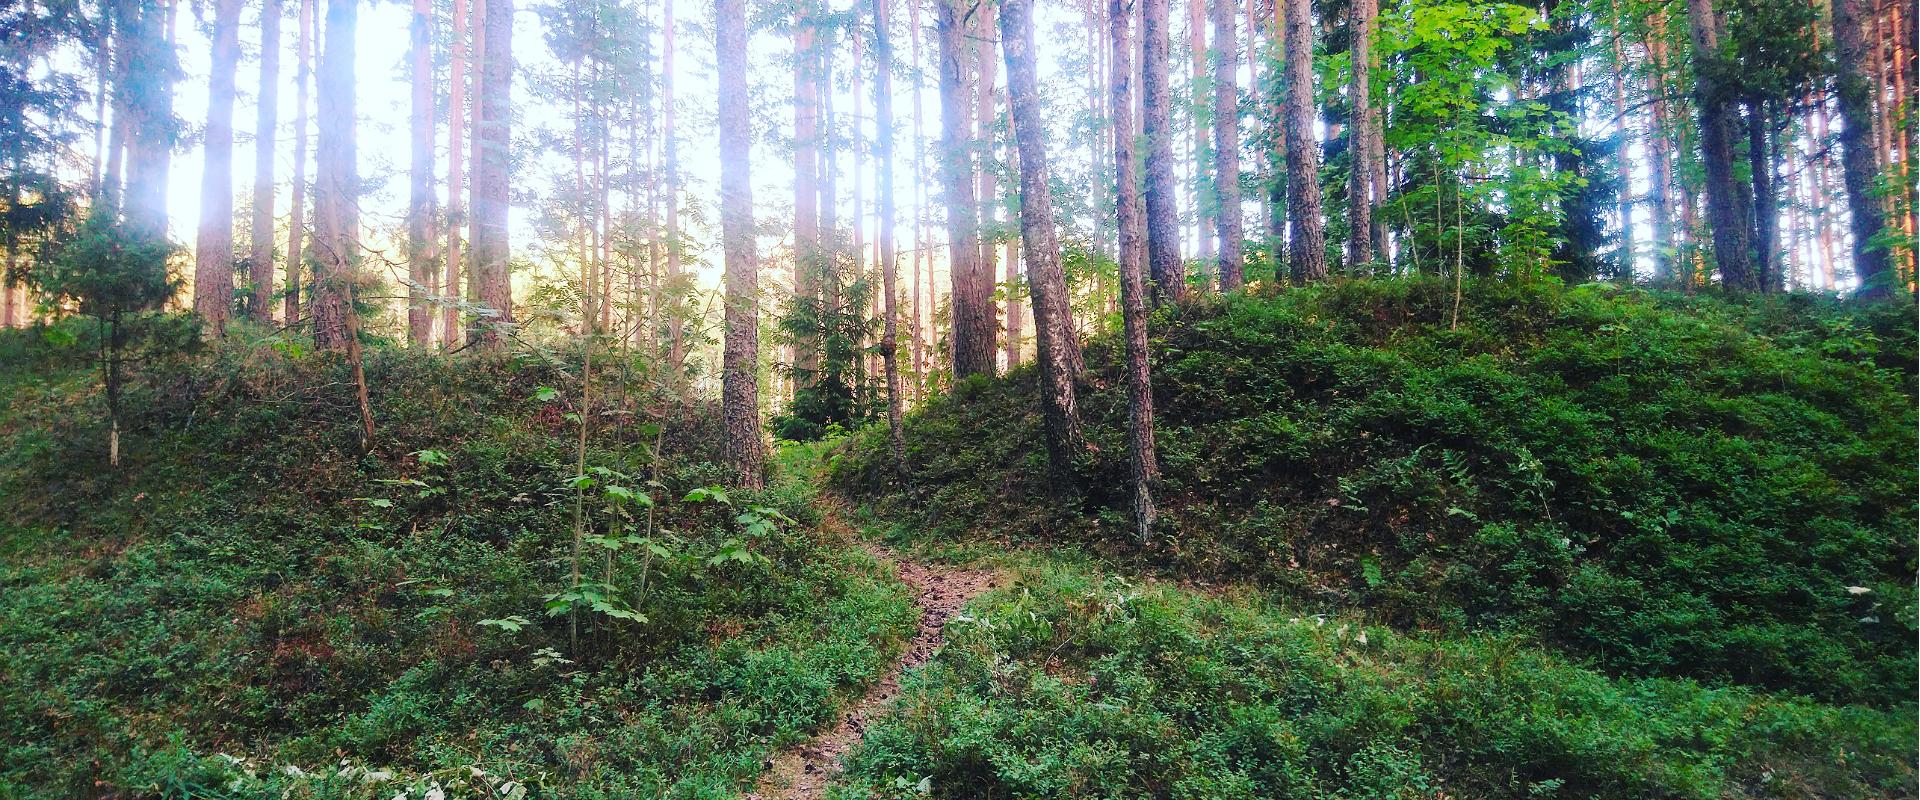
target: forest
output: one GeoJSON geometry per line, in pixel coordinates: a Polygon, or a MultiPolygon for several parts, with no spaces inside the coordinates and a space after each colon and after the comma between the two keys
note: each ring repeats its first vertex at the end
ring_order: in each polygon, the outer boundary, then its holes
{"type": "Polygon", "coordinates": [[[0,2],[0,799],[1075,798],[1450,800],[1457,798],[1920,798],[1920,208],[1916,208],[1917,9],[1899,0],[67,0],[0,2]]]}

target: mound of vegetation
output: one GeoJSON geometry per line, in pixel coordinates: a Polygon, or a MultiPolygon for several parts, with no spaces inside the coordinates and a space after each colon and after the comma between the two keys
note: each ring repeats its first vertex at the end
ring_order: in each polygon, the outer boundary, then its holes
{"type": "Polygon", "coordinates": [[[772,749],[829,719],[838,700],[887,666],[915,619],[910,601],[865,554],[821,540],[809,529],[804,489],[789,484],[757,494],[727,493],[703,443],[718,441],[711,413],[647,394],[616,364],[585,408],[565,359],[524,363],[371,350],[366,367],[378,432],[374,453],[360,454],[358,413],[347,368],[292,345],[230,349],[136,370],[126,386],[123,468],[108,467],[97,375],[73,355],[90,351],[81,327],[72,346],[45,346],[38,330],[0,339],[0,571],[0,789],[1,797],[366,797],[423,796],[436,782],[453,797],[729,796],[753,781],[772,749]],[[583,412],[595,423],[580,471],[577,424],[583,412]]]}
{"type": "Polygon", "coordinates": [[[1401,634],[1351,618],[1300,615],[1248,593],[1208,594],[1129,582],[1075,565],[1043,564],[1027,570],[1017,587],[992,594],[948,626],[950,645],[906,686],[895,714],[871,729],[852,760],[843,798],[1130,797],[1397,800],[1404,798],[1723,798],[1912,797],[1913,714],[1776,699],[1746,688],[1707,689],[1685,679],[1611,679],[1508,636],[1401,634]]]}
{"type": "Polygon", "coordinates": [[[1679,676],[1787,690],[1843,702],[1910,703],[1915,662],[1915,320],[1910,307],[1849,305],[1809,297],[1715,299],[1592,286],[1568,288],[1489,281],[1469,284],[1458,307],[1451,286],[1435,280],[1349,282],[1211,301],[1160,314],[1152,329],[1163,523],[1154,540],[1139,548],[1127,525],[1125,403],[1116,342],[1098,341],[1086,352],[1093,383],[1080,400],[1093,450],[1071,482],[1048,473],[1032,372],[965,384],[907,421],[909,480],[896,479],[883,431],[863,438],[834,467],[836,487],[922,529],[1022,540],[1076,540],[1194,577],[1255,580],[1322,609],[1361,606],[1400,628],[1497,629],[1541,637],[1614,674],[1679,676]]]}

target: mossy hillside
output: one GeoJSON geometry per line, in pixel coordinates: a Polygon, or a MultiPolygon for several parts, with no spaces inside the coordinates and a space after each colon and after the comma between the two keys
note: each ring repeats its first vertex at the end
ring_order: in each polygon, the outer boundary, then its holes
{"type": "Polygon", "coordinates": [[[812,532],[808,489],[795,483],[721,502],[682,500],[722,475],[701,446],[712,423],[702,410],[680,411],[607,370],[594,404],[587,534],[647,536],[663,553],[626,541],[617,552],[588,544],[584,572],[615,585],[620,605],[646,621],[587,613],[575,648],[566,617],[545,614],[547,596],[569,586],[577,383],[558,365],[369,351],[368,372],[380,440],[373,455],[357,454],[357,419],[345,367],[294,348],[222,351],[141,371],[128,398],[127,465],[118,474],[106,468],[95,378],[70,351],[14,337],[0,347],[0,490],[10,509],[0,529],[0,668],[0,797],[128,796],[391,797],[402,787],[438,781],[458,795],[497,796],[509,780],[541,797],[731,797],[757,777],[769,752],[829,719],[838,701],[884,669],[913,623],[912,604],[867,556],[812,532]],[[656,499],[651,529],[637,505],[619,517],[598,491],[617,482],[656,499]],[[657,484],[651,484],[655,435],[665,446],[657,484]],[[756,513],[762,528],[735,519],[756,507],[797,521],[756,513]]]}
{"type": "Polygon", "coordinates": [[[1203,302],[1156,315],[1152,329],[1164,524],[1144,551],[1133,543],[1126,512],[1125,400],[1114,341],[1102,337],[1087,348],[1092,377],[1080,400],[1093,448],[1075,482],[1057,481],[1046,469],[1032,372],[965,384],[907,420],[911,480],[896,482],[882,431],[867,435],[835,463],[837,488],[931,532],[1033,542],[1077,542],[1187,576],[1260,581],[1320,610],[1365,606],[1398,627],[1507,630],[1541,637],[1614,674],[1684,676],[1793,691],[1847,702],[1910,703],[1914,664],[1914,316],[1910,307],[1854,305],[1802,296],[1725,299],[1616,289],[1469,281],[1454,325],[1453,286],[1432,279],[1346,282],[1203,302]]]}
{"type": "Polygon", "coordinates": [[[1909,798],[1915,793],[1910,747],[1916,732],[1913,712],[1831,706],[1734,687],[1705,687],[1684,678],[1610,678],[1514,636],[1400,633],[1360,615],[1313,615],[1249,590],[1203,591],[1120,578],[1094,561],[1037,556],[1018,558],[1014,583],[981,599],[948,625],[949,646],[907,682],[893,713],[869,729],[836,798],[924,797],[1134,797],[1388,800],[1435,797],[1510,798],[1909,798]]]}

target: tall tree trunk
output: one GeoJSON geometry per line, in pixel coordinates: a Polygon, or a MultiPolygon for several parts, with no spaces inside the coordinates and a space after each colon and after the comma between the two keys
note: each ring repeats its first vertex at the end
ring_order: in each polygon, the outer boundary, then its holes
{"type": "Polygon", "coordinates": [[[1654,203],[1652,224],[1654,259],[1653,282],[1657,285],[1673,280],[1676,245],[1673,229],[1674,215],[1673,185],[1667,92],[1667,75],[1664,13],[1656,13],[1649,22],[1649,30],[1644,41],[1649,63],[1647,90],[1651,97],[1652,120],[1649,141],[1651,149],[1650,187],[1654,203]]]}
{"type": "Polygon", "coordinates": [[[1737,289],[1757,289],[1757,277],[1751,273],[1751,200],[1736,182],[1733,166],[1737,121],[1733,100],[1718,79],[1721,56],[1719,24],[1711,0],[1687,0],[1691,36],[1695,52],[1695,93],[1700,116],[1701,142],[1710,222],[1716,260],[1725,286],[1737,289]]]}
{"type": "Polygon", "coordinates": [[[1873,192],[1878,175],[1869,135],[1872,129],[1872,94],[1874,90],[1866,73],[1867,43],[1863,26],[1864,16],[1873,12],[1866,0],[1833,0],[1834,39],[1838,52],[1838,100],[1843,123],[1839,134],[1844,185],[1846,190],[1853,243],[1853,264],[1862,297],[1881,298],[1890,297],[1895,278],[1885,249],[1872,241],[1885,226],[1883,211],[1873,192]]]}
{"type": "Polygon", "coordinates": [[[474,137],[477,153],[474,165],[472,202],[473,228],[472,248],[478,301],[494,312],[492,318],[482,320],[469,332],[470,340],[489,345],[499,344],[499,326],[513,324],[509,263],[508,220],[508,171],[511,125],[509,92],[511,83],[513,0],[484,0],[484,41],[479,54],[481,66],[474,137]]]}
{"type": "Polygon", "coordinates": [[[1214,226],[1212,220],[1214,198],[1206,166],[1213,160],[1209,151],[1209,98],[1203,89],[1207,78],[1208,47],[1206,33],[1209,16],[1204,6],[1218,6],[1217,0],[1187,0],[1186,8],[1189,51],[1189,71],[1186,104],[1190,138],[1188,145],[1193,178],[1189,185],[1189,206],[1194,213],[1197,258],[1203,263],[1215,259],[1214,226]]]}
{"type": "Polygon", "coordinates": [[[1006,367],[1009,372],[1020,364],[1024,334],[1022,325],[1024,313],[1013,289],[1018,284],[1018,270],[1023,262],[1020,256],[1021,239],[1016,236],[1006,238],[1004,284],[1007,288],[1007,296],[1003,350],[1006,367]]]}
{"type": "Polygon", "coordinates": [[[347,350],[351,339],[352,298],[358,261],[358,172],[354,124],[355,106],[355,31],[357,20],[357,0],[327,0],[325,40],[318,79],[318,142],[316,169],[314,249],[315,255],[314,320],[316,345],[323,350],[347,350]]]}
{"type": "MultiPolygon", "coordinates": [[[[675,46],[674,0],[663,0],[663,44],[661,74],[662,147],[665,170],[666,274],[670,289],[669,312],[667,323],[669,342],[669,366],[678,381],[683,375],[686,358],[684,294],[681,286],[682,256],[679,201],[680,181],[678,146],[675,125],[674,62],[675,46]]],[[[683,393],[686,388],[682,380],[680,389],[683,393]]]]}
{"type": "Polygon", "coordinates": [[[1773,119],[1764,99],[1752,98],[1748,103],[1749,164],[1751,176],[1755,231],[1753,270],[1757,286],[1761,291],[1772,292],[1779,289],[1781,277],[1778,272],[1778,224],[1779,211],[1771,170],[1771,150],[1768,139],[1773,119]]]}
{"type": "MultiPolygon", "coordinates": [[[[995,161],[998,142],[995,129],[998,119],[996,100],[998,65],[996,54],[998,0],[979,0],[970,16],[976,74],[974,118],[979,155],[973,163],[973,174],[977,186],[978,222],[980,230],[980,268],[992,281],[998,270],[998,240],[1002,232],[998,223],[997,210],[1000,202],[995,161]]],[[[992,310],[999,330],[999,308],[992,310]]],[[[1010,299],[1007,308],[1015,307],[1010,299]]]]}
{"type": "Polygon", "coordinates": [[[1242,286],[1244,265],[1243,248],[1244,235],[1240,191],[1240,152],[1237,27],[1237,5],[1229,0],[1215,0],[1212,10],[1214,33],[1214,85],[1213,100],[1215,168],[1214,192],[1216,200],[1213,214],[1218,243],[1220,284],[1221,291],[1229,291],[1242,286]]]}
{"type": "Polygon", "coordinates": [[[411,188],[408,219],[410,288],[408,316],[410,339],[414,346],[424,348],[431,345],[434,315],[428,295],[438,287],[439,276],[433,227],[436,194],[434,187],[434,107],[432,51],[432,9],[430,0],[414,0],[410,28],[411,66],[411,188]]]}
{"type": "Polygon", "coordinates": [[[1371,100],[1371,46],[1377,14],[1377,0],[1353,0],[1350,6],[1352,39],[1349,53],[1353,74],[1349,96],[1353,109],[1347,136],[1351,163],[1349,171],[1349,271],[1354,274],[1375,259],[1372,237],[1372,217],[1375,201],[1370,186],[1373,173],[1371,148],[1372,128],[1377,122],[1371,100]]]}
{"type": "Polygon", "coordinates": [[[282,0],[264,0],[261,15],[262,30],[260,72],[255,131],[255,169],[250,240],[248,310],[257,323],[271,322],[274,285],[275,152],[277,139],[280,39],[282,0]]]}
{"type": "Polygon", "coordinates": [[[173,115],[173,85],[180,71],[167,34],[175,14],[175,0],[155,0],[138,4],[139,11],[127,10],[127,22],[134,23],[122,41],[127,63],[118,89],[118,104],[127,112],[128,122],[124,216],[130,227],[141,235],[163,239],[167,234],[167,191],[172,150],[179,137],[178,124],[173,115]]]}
{"type": "Polygon", "coordinates": [[[1312,128],[1315,116],[1311,0],[1280,0],[1289,3],[1285,48],[1288,71],[1287,166],[1289,189],[1289,219],[1292,230],[1289,252],[1293,280],[1297,285],[1326,278],[1325,236],[1318,179],[1318,145],[1312,128]]]}
{"type": "MultiPolygon", "coordinates": [[[[1629,69],[1623,38],[1615,36],[1612,47],[1614,66],[1612,84],[1615,107],[1614,124],[1617,134],[1615,157],[1618,183],[1617,206],[1621,232],[1616,280],[1624,284],[1632,284],[1635,261],[1635,248],[1633,222],[1633,165],[1630,152],[1633,136],[1627,117],[1626,86],[1625,80],[1629,69]]],[[[1615,18],[1616,27],[1622,27],[1620,18],[1615,18]]]]}
{"type": "MultiPolygon", "coordinates": [[[[823,63],[815,42],[816,33],[811,0],[801,0],[796,16],[794,31],[794,85],[795,89],[794,132],[795,211],[794,230],[795,255],[792,281],[794,300],[819,299],[825,261],[819,225],[821,211],[819,203],[820,75],[823,63]]],[[[809,387],[820,365],[818,349],[795,344],[788,360],[794,365],[795,390],[809,387]]]]}
{"type": "Polygon", "coordinates": [[[887,390],[887,416],[894,468],[903,475],[906,470],[903,414],[902,381],[899,366],[897,249],[895,245],[894,142],[892,103],[892,76],[894,61],[888,0],[874,0],[875,84],[878,227],[877,233],[882,280],[884,321],[880,346],[887,390]]]}
{"type": "Polygon", "coordinates": [[[447,213],[446,217],[447,239],[443,262],[445,270],[444,293],[450,303],[443,311],[442,327],[443,345],[450,349],[456,347],[460,336],[460,302],[469,297],[462,287],[461,271],[464,227],[467,223],[466,198],[466,168],[468,120],[468,87],[474,76],[468,46],[471,15],[468,0],[452,0],[452,35],[449,72],[447,213]]]}
{"type": "MultiPolygon", "coordinates": [[[[932,274],[931,239],[927,223],[929,219],[927,181],[921,178],[928,167],[926,152],[922,74],[917,68],[913,73],[913,125],[914,157],[912,173],[917,177],[910,182],[914,189],[914,295],[912,307],[913,364],[916,402],[926,395],[930,371],[929,336],[927,332],[934,304],[930,295],[936,291],[932,274]],[[925,264],[925,289],[928,308],[923,310],[922,264],[925,264]]],[[[911,61],[916,67],[922,63],[920,1],[908,0],[911,61]]]]}
{"type": "Polygon", "coordinates": [[[1086,448],[1077,413],[1076,384],[1079,366],[1079,346],[1074,333],[1050,199],[1048,165],[1044,142],[1045,122],[1040,105],[1033,44],[1031,0],[1003,0],[999,24],[1008,77],[1008,96],[1019,157],[1021,234],[1035,320],[1037,360],[1043,382],[1042,399],[1050,463],[1058,475],[1071,475],[1074,458],[1086,448]]]}
{"type": "Polygon", "coordinates": [[[301,317],[302,276],[306,269],[306,256],[303,250],[303,238],[308,224],[306,203],[309,113],[310,103],[309,91],[312,69],[312,41],[316,0],[300,0],[296,52],[296,95],[294,172],[292,185],[287,262],[285,269],[286,292],[283,313],[287,325],[295,325],[301,317]]]}
{"type": "Polygon", "coordinates": [[[746,73],[747,43],[744,0],[715,0],[716,62],[718,77],[718,127],[721,164],[721,214],[725,293],[722,391],[724,451],[742,486],[755,489],[763,484],[764,456],[758,405],[758,275],[750,178],[750,127],[746,73]]]}
{"type": "Polygon", "coordinates": [[[1113,115],[1113,152],[1115,171],[1121,306],[1126,347],[1128,410],[1128,439],[1136,537],[1143,544],[1149,539],[1157,514],[1151,491],[1158,474],[1154,443],[1153,412],[1146,324],[1146,257],[1141,203],[1135,171],[1131,86],[1132,69],[1129,24],[1132,17],[1131,0],[1108,0],[1109,42],[1113,76],[1110,107],[1113,115]]]}
{"type": "Polygon", "coordinates": [[[1286,160],[1289,149],[1288,121],[1285,110],[1287,59],[1285,49],[1287,8],[1290,0],[1267,0],[1271,14],[1268,26],[1269,42],[1267,85],[1264,91],[1264,105],[1272,130],[1272,141],[1268,157],[1269,170],[1267,188],[1267,235],[1277,283],[1287,276],[1286,257],[1288,217],[1286,200],[1289,188],[1287,177],[1286,160]]]}
{"type": "Polygon", "coordinates": [[[1143,85],[1143,120],[1148,151],[1146,155],[1145,218],[1152,297],[1158,302],[1178,302],[1185,294],[1185,266],[1181,259],[1179,225],[1174,174],[1173,133],[1169,76],[1171,46],[1169,24],[1170,0],[1144,0],[1142,19],[1143,61],[1141,72],[1143,85]]]}
{"type": "Polygon", "coordinates": [[[215,12],[201,195],[201,210],[195,250],[194,306],[213,336],[223,336],[232,305],[234,285],[232,168],[235,80],[239,56],[238,28],[241,0],[216,0],[215,12]]]}
{"type": "Polygon", "coordinates": [[[979,374],[995,374],[995,308],[992,300],[993,276],[981,263],[974,186],[971,173],[969,130],[964,64],[967,52],[966,31],[955,4],[963,0],[935,0],[936,24],[939,35],[939,74],[942,111],[942,175],[946,190],[950,267],[953,289],[949,304],[952,321],[952,367],[956,380],[979,374]]]}

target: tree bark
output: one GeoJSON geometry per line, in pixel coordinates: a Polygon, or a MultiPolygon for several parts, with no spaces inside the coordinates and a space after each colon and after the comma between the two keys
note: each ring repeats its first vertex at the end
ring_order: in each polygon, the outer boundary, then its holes
{"type": "Polygon", "coordinates": [[[173,84],[180,70],[165,32],[174,16],[174,0],[154,0],[126,13],[132,26],[122,41],[127,63],[118,90],[118,105],[127,112],[128,122],[124,216],[130,228],[144,236],[161,239],[167,236],[167,194],[171,152],[178,139],[178,124],[173,115],[173,84]]]}
{"type": "MultiPolygon", "coordinates": [[[[1617,192],[1617,210],[1620,222],[1620,241],[1616,280],[1624,284],[1632,284],[1635,262],[1635,246],[1633,224],[1633,166],[1631,157],[1632,131],[1627,119],[1626,78],[1629,68],[1624,40],[1616,36],[1612,46],[1614,65],[1612,84],[1615,106],[1614,123],[1617,135],[1615,162],[1619,186],[1617,192]]],[[[1624,27],[1620,18],[1615,18],[1616,27],[1624,27]]]]}
{"type": "Polygon", "coordinates": [[[231,311],[234,286],[232,168],[235,82],[239,56],[238,28],[241,0],[216,0],[204,151],[200,217],[195,249],[194,305],[212,337],[222,336],[231,311]]]}
{"type": "Polygon", "coordinates": [[[301,318],[302,282],[306,259],[303,249],[303,239],[307,224],[307,171],[309,115],[310,100],[309,91],[312,69],[312,39],[314,23],[315,0],[300,0],[296,53],[296,95],[294,172],[291,196],[288,255],[285,270],[286,291],[283,314],[288,325],[293,325],[301,318]]]}
{"type": "Polygon", "coordinates": [[[1779,290],[1781,277],[1778,273],[1778,220],[1779,212],[1771,168],[1769,137],[1772,117],[1764,99],[1754,98],[1748,102],[1749,161],[1755,225],[1754,257],[1752,267],[1757,287],[1766,293],[1779,290]]]}
{"type": "Polygon", "coordinates": [[[1293,281],[1298,284],[1324,279],[1327,275],[1324,223],[1321,217],[1321,201],[1318,180],[1318,147],[1313,128],[1315,109],[1311,1],[1307,0],[1279,0],[1289,3],[1285,48],[1288,73],[1287,163],[1289,220],[1292,230],[1289,252],[1293,281]]]}
{"type": "Polygon", "coordinates": [[[744,0],[715,0],[716,62],[718,77],[718,130],[721,161],[721,214],[725,293],[722,391],[724,452],[743,487],[758,488],[763,484],[764,456],[758,405],[758,274],[750,179],[750,135],[746,73],[747,43],[744,0]]]}
{"type": "Polygon", "coordinates": [[[408,221],[409,302],[408,315],[410,339],[414,346],[424,348],[431,344],[435,314],[428,295],[438,286],[439,276],[433,227],[436,195],[434,188],[434,107],[431,28],[432,12],[430,0],[414,0],[410,28],[411,68],[411,185],[408,221]]]}
{"type": "Polygon", "coordinates": [[[1377,14],[1377,0],[1353,0],[1350,7],[1352,40],[1349,54],[1353,73],[1349,97],[1353,110],[1347,136],[1351,162],[1349,172],[1349,272],[1358,274],[1359,269],[1375,260],[1371,227],[1375,201],[1370,184],[1373,173],[1371,148],[1372,128],[1377,122],[1371,100],[1371,46],[1377,14]]]}
{"type": "Polygon", "coordinates": [[[255,169],[250,240],[248,310],[253,319],[263,324],[271,321],[274,286],[275,151],[277,140],[277,123],[282,0],[264,0],[261,13],[262,35],[259,85],[255,131],[255,169]]]}
{"type": "MultiPolygon", "coordinates": [[[[979,207],[980,251],[980,268],[992,281],[998,270],[998,241],[1003,232],[998,223],[997,212],[1000,201],[995,164],[997,144],[995,127],[998,121],[996,94],[998,67],[995,51],[995,40],[999,35],[997,19],[999,0],[980,0],[975,7],[971,22],[976,80],[974,121],[977,127],[975,140],[979,148],[979,154],[973,165],[979,207]]],[[[1000,328],[998,306],[994,310],[996,328],[1000,328]]],[[[1013,308],[1011,300],[1006,307],[1013,308]]]]}
{"type": "Polygon", "coordinates": [[[875,94],[878,225],[877,237],[882,278],[884,319],[880,346],[887,390],[887,415],[890,442],[895,470],[904,475],[906,471],[903,413],[902,380],[899,367],[897,249],[895,245],[894,142],[892,102],[892,74],[894,65],[889,0],[874,0],[875,94]]]}
{"type": "Polygon", "coordinates": [[[499,345],[501,327],[513,324],[508,235],[508,168],[511,127],[510,104],[513,0],[484,0],[484,42],[480,52],[480,85],[474,135],[477,154],[474,165],[471,209],[473,216],[473,256],[478,302],[490,310],[491,316],[478,321],[469,334],[470,340],[488,346],[499,345]]]}
{"type": "Polygon", "coordinates": [[[1847,197],[1853,244],[1853,263],[1861,297],[1889,298],[1895,279],[1887,252],[1873,241],[1886,224],[1883,211],[1873,191],[1878,175],[1871,143],[1873,87],[1866,73],[1866,60],[1869,56],[1862,16],[1873,12],[1866,0],[1833,0],[1833,22],[1839,69],[1837,86],[1842,124],[1838,140],[1842,151],[1842,174],[1847,197]]]}
{"type": "Polygon", "coordinates": [[[937,29],[939,36],[939,74],[942,111],[942,175],[946,190],[950,268],[953,287],[950,303],[952,323],[952,367],[956,380],[979,374],[995,374],[995,309],[992,298],[993,276],[980,262],[980,242],[971,169],[969,131],[964,67],[966,52],[965,28],[954,5],[962,0],[935,0],[937,29]]]}
{"type": "MultiPolygon", "coordinates": [[[[1198,261],[1204,263],[1215,259],[1213,210],[1210,206],[1216,201],[1209,179],[1207,165],[1214,160],[1209,152],[1209,127],[1213,124],[1204,118],[1210,114],[1210,97],[1205,94],[1203,87],[1207,77],[1208,47],[1205,30],[1210,18],[1203,5],[1218,6],[1220,0],[1187,0],[1186,8],[1189,51],[1189,80],[1186,104],[1190,138],[1189,145],[1193,179],[1189,184],[1189,206],[1193,212],[1198,261]]],[[[1231,6],[1233,0],[1223,0],[1231,6]]]]}
{"type": "MultiPolygon", "coordinates": [[[[444,294],[451,301],[464,301],[468,296],[462,287],[461,275],[463,239],[463,228],[467,224],[466,197],[466,169],[468,117],[468,84],[474,77],[469,55],[468,40],[472,15],[467,0],[452,0],[452,35],[449,72],[447,213],[446,217],[447,239],[443,262],[445,271],[444,294]]],[[[443,345],[450,349],[458,345],[461,309],[459,302],[452,302],[443,311],[442,329],[443,345]]]]}
{"type": "Polygon", "coordinates": [[[1240,151],[1237,26],[1237,5],[1229,0],[1215,0],[1212,10],[1214,33],[1214,86],[1213,99],[1215,172],[1214,189],[1216,204],[1213,214],[1218,245],[1218,265],[1221,291],[1230,291],[1242,286],[1244,265],[1243,248],[1244,236],[1240,189],[1240,151]]]}
{"type": "Polygon", "coordinates": [[[314,324],[316,345],[323,350],[346,350],[350,339],[349,318],[353,313],[351,296],[357,267],[358,179],[354,131],[355,99],[355,31],[357,20],[357,0],[327,0],[325,42],[318,78],[318,146],[316,159],[314,324]]]}
{"type": "Polygon", "coordinates": [[[1267,0],[1270,9],[1268,75],[1264,104],[1273,132],[1273,141],[1268,154],[1269,171],[1267,187],[1267,235],[1277,283],[1287,276],[1286,256],[1288,218],[1286,198],[1289,188],[1286,165],[1290,139],[1285,109],[1287,59],[1285,51],[1287,0],[1267,0]]]}
{"type": "Polygon", "coordinates": [[[1170,0],[1144,0],[1142,19],[1143,55],[1142,69],[1143,121],[1148,151],[1146,155],[1145,219],[1152,298],[1157,302],[1177,302],[1185,295],[1185,267],[1180,255],[1180,237],[1174,173],[1173,134],[1169,80],[1170,56],[1170,0]]]}
{"type": "MultiPolygon", "coordinates": [[[[820,134],[819,76],[823,64],[815,43],[815,24],[812,19],[812,0],[801,0],[795,19],[793,73],[795,90],[794,147],[795,196],[793,290],[794,299],[818,299],[825,260],[821,239],[820,222],[819,150],[820,134]]],[[[795,366],[793,390],[809,387],[819,367],[819,354],[816,348],[794,346],[789,361],[795,366]]]]}
{"type": "Polygon", "coordinates": [[[1711,0],[1687,0],[1691,35],[1695,53],[1696,76],[1695,93],[1699,112],[1708,209],[1716,262],[1721,272],[1723,285],[1736,289],[1757,289],[1757,276],[1751,273],[1751,200],[1736,182],[1733,168],[1735,135],[1738,125],[1733,100],[1718,79],[1721,66],[1719,26],[1711,0]]]}
{"type": "Polygon", "coordinates": [[[1076,387],[1079,347],[1073,328],[1050,198],[1048,165],[1044,142],[1045,123],[1040,105],[1033,44],[1031,0],[1003,0],[999,24],[1007,71],[1009,101],[1019,158],[1021,235],[1034,315],[1037,358],[1043,384],[1043,412],[1050,463],[1058,475],[1071,475],[1074,458],[1086,448],[1077,413],[1076,387]]]}
{"type": "Polygon", "coordinates": [[[1651,190],[1654,204],[1652,224],[1654,259],[1653,283],[1662,285],[1674,278],[1674,260],[1676,245],[1673,229],[1674,208],[1667,89],[1666,43],[1664,37],[1665,13],[1656,13],[1650,21],[1645,43],[1649,64],[1648,92],[1651,96],[1652,121],[1649,139],[1651,150],[1651,190]]]}
{"type": "Polygon", "coordinates": [[[1144,226],[1135,171],[1131,86],[1132,69],[1129,30],[1131,0],[1108,0],[1109,43],[1112,65],[1111,109],[1113,116],[1113,151],[1115,171],[1121,307],[1126,348],[1126,375],[1128,399],[1128,441],[1136,538],[1143,544],[1149,540],[1157,515],[1151,491],[1158,475],[1154,442],[1153,411],[1146,323],[1146,254],[1143,240],[1144,226]]]}

